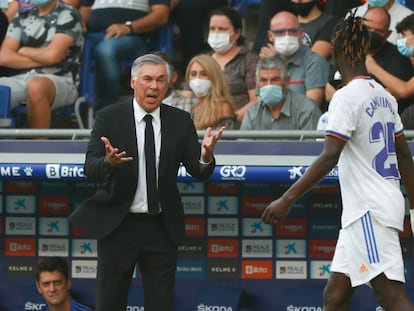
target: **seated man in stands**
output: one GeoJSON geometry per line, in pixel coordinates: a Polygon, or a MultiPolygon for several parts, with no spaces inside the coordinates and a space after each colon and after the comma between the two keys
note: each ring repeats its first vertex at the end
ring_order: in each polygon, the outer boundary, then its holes
{"type": "Polygon", "coordinates": [[[295,93],[289,89],[289,79],[285,62],[277,56],[260,59],[257,65],[256,73],[257,81],[257,87],[260,93],[260,97],[255,104],[248,109],[241,125],[241,130],[315,130],[321,113],[321,111],[315,103],[304,95],[295,93]]]}
{"type": "Polygon", "coordinates": [[[302,43],[304,31],[299,24],[298,18],[290,12],[283,11],[276,14],[272,19],[270,23],[270,29],[268,33],[270,44],[263,47],[260,53],[260,57],[266,57],[278,54],[287,64],[287,70],[291,80],[289,87],[292,91],[305,95],[316,103],[320,107],[324,101],[325,86],[329,75],[329,64],[326,59],[314,52],[307,46],[302,43]]]}
{"type": "Polygon", "coordinates": [[[120,1],[92,0],[84,0],[80,9],[87,29],[86,36],[86,40],[90,42],[93,48],[93,57],[96,62],[95,72],[97,99],[97,109],[118,102],[121,91],[121,61],[134,59],[146,53],[151,50],[151,41],[155,30],[168,22],[170,7],[169,9],[170,0],[142,0],[120,1]]]}
{"type": "MultiPolygon", "coordinates": [[[[386,40],[392,32],[389,28],[390,22],[390,16],[387,10],[381,7],[373,7],[368,10],[364,16],[364,23],[367,27],[370,35],[370,47],[369,52],[373,59],[372,63],[368,61],[366,65],[368,72],[372,74],[382,83],[381,75],[377,78],[375,68],[370,67],[373,62],[384,70],[404,81],[407,81],[411,79],[414,73],[410,59],[400,54],[396,46],[386,40]]],[[[401,113],[414,102],[414,97],[400,98],[396,95],[399,105],[398,110],[401,113]]]]}
{"type": "Polygon", "coordinates": [[[91,311],[91,308],[88,307],[81,304],[71,297],[70,291],[71,285],[71,280],[68,274],[68,264],[63,258],[57,257],[50,257],[41,261],[38,267],[36,285],[38,292],[44,297],[47,306],[42,307],[41,311],[70,311],[74,310],[79,311],[91,311]]]}
{"type": "Polygon", "coordinates": [[[76,9],[60,0],[30,0],[36,4],[35,8],[26,13],[16,15],[9,26],[0,51],[0,65],[15,69],[18,73],[12,76],[0,78],[0,84],[11,87],[11,105],[14,109],[23,103],[27,103],[28,123],[31,128],[49,128],[51,124],[51,110],[63,106],[73,104],[78,96],[77,88],[79,76],[80,59],[83,41],[82,30],[82,23],[79,13],[76,9]]]}
{"type": "MultiPolygon", "coordinates": [[[[368,72],[387,88],[388,91],[396,97],[399,104],[399,113],[403,114],[406,109],[414,103],[414,83],[412,62],[409,58],[410,54],[406,54],[402,55],[400,51],[401,43],[397,47],[385,41],[378,50],[378,52],[371,55],[367,55],[366,64],[368,72]]],[[[414,13],[404,19],[396,26],[399,34],[405,37],[406,42],[411,41],[413,32],[410,28],[414,29],[414,13]],[[411,18],[411,23],[409,22],[411,18]]],[[[372,8],[365,14],[365,23],[370,30],[374,26],[379,30],[381,25],[377,20],[382,21],[377,17],[380,14],[384,15],[383,8],[372,8]]],[[[389,20],[389,14],[387,14],[389,20]]]]}
{"type": "Polygon", "coordinates": [[[403,19],[407,16],[413,13],[409,8],[402,4],[397,0],[366,0],[365,3],[351,10],[353,13],[355,10],[355,16],[363,17],[367,13],[368,9],[375,7],[381,7],[388,11],[390,18],[390,22],[389,29],[391,30],[389,35],[387,38],[388,41],[393,44],[396,44],[397,40],[399,37],[398,33],[396,30],[396,25],[403,19]]]}

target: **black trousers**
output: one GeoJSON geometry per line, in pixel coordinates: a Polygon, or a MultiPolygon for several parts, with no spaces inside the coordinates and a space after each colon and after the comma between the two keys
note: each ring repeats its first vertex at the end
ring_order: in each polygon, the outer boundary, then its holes
{"type": "Polygon", "coordinates": [[[126,311],[128,295],[135,264],[138,263],[142,278],[144,293],[144,307],[146,311],[172,311],[176,268],[177,262],[177,248],[169,238],[164,228],[162,216],[152,216],[148,214],[128,214],[119,227],[108,236],[98,241],[98,263],[97,280],[96,311],[126,311]]]}

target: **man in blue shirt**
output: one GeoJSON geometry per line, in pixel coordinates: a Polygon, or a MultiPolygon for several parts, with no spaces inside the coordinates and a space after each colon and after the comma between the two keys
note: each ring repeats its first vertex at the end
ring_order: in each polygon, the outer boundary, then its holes
{"type": "Polygon", "coordinates": [[[92,309],[81,304],[71,297],[70,291],[71,285],[71,280],[68,275],[68,265],[65,259],[58,257],[52,257],[42,260],[39,264],[36,283],[36,287],[45,300],[47,304],[46,306],[42,307],[41,311],[91,311],[92,309]]]}

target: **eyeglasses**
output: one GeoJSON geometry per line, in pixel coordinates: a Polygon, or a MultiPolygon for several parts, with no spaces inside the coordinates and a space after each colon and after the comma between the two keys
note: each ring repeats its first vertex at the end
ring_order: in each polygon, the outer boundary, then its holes
{"type": "Polygon", "coordinates": [[[299,33],[300,29],[301,28],[285,28],[283,29],[274,30],[270,30],[273,34],[274,36],[278,37],[288,35],[296,36],[299,33]]]}

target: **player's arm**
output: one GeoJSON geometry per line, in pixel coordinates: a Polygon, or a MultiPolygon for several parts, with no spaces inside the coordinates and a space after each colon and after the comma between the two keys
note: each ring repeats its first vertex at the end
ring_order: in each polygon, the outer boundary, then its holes
{"type": "Polygon", "coordinates": [[[412,156],[408,145],[405,139],[404,134],[396,137],[395,141],[396,145],[396,149],[398,164],[399,169],[402,181],[406,189],[407,194],[410,205],[410,211],[411,227],[414,233],[414,171],[414,166],[412,156]]]}
{"type": "Polygon", "coordinates": [[[330,171],[337,163],[342,150],[346,143],[346,141],[330,136],[326,136],[322,153],[318,157],[306,171],[303,176],[290,187],[282,196],[282,197],[270,203],[268,207],[264,211],[262,217],[263,221],[268,224],[275,224],[283,220],[288,214],[293,203],[300,197],[320,182],[330,171]]]}

